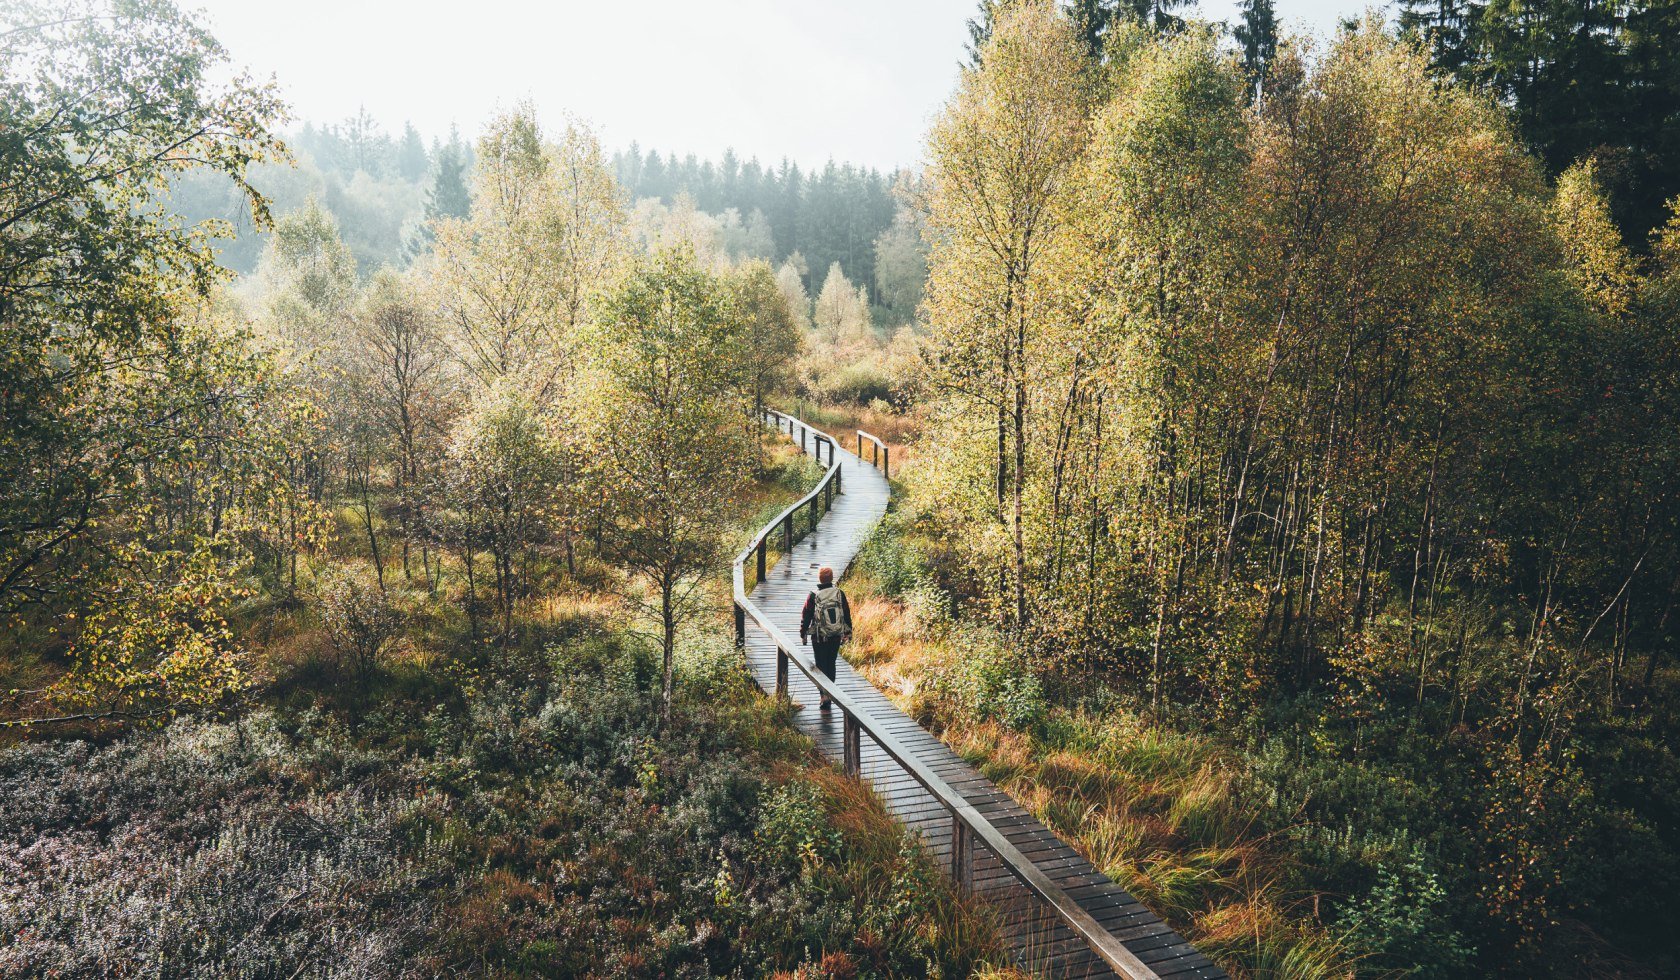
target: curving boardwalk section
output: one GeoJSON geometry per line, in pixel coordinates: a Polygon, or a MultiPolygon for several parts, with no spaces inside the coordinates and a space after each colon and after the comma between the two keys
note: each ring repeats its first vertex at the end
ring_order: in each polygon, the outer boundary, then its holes
{"type": "MultiPolygon", "coordinates": [[[[1056,977],[1219,978],[1226,975],[1129,894],[1105,876],[850,668],[841,658],[835,681],[853,712],[870,716],[865,727],[889,735],[900,755],[913,754],[922,779],[882,748],[866,729],[848,745],[844,711],[819,712],[817,689],[798,666],[785,672],[788,694],[806,706],[794,713],[794,722],[829,757],[854,769],[870,783],[900,821],[917,831],[942,865],[967,878],[969,887],[998,908],[1006,937],[1018,962],[1032,971],[1056,977]],[[1013,869],[977,839],[975,831],[953,817],[959,807],[973,821],[988,822],[1034,869],[1013,869]],[[956,808],[927,789],[930,771],[967,804],[956,808]],[[1041,894],[1048,891],[1078,905],[1058,911],[1041,894]],[[1071,919],[1080,919],[1097,941],[1070,928],[1071,919]],[[1028,876],[1039,882],[1038,895],[1024,883],[1028,876]]],[[[801,609],[821,565],[831,566],[841,576],[887,508],[890,490],[886,478],[867,462],[829,442],[824,462],[837,461],[840,493],[831,496],[827,514],[773,566],[747,596],[773,627],[796,643],[801,609]]],[[[739,618],[749,670],[763,690],[774,694],[778,686],[777,640],[755,621],[739,618]]],[[[794,436],[814,451],[818,444],[813,428],[794,436]]],[[[805,427],[782,417],[791,432],[805,427]]],[[[820,501],[813,499],[810,513],[814,518],[820,501]]]]}

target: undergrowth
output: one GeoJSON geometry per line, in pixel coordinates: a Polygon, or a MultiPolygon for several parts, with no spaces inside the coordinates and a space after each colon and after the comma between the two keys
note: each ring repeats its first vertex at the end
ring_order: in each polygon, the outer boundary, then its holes
{"type": "MultiPolygon", "coordinates": [[[[1209,738],[1154,724],[1110,698],[1069,705],[1056,700],[1004,639],[955,615],[900,515],[890,515],[863,551],[848,580],[859,625],[847,659],[987,776],[1234,976],[1313,980],[1400,972],[1368,968],[1358,927],[1332,921],[1294,853],[1271,824],[1257,818],[1243,757],[1209,738]]],[[[1392,909],[1367,903],[1368,916],[1383,916],[1392,909]]]]}
{"type": "Polygon", "coordinates": [[[678,716],[659,730],[654,659],[634,643],[611,640],[569,643],[547,650],[549,680],[532,685],[492,677],[456,711],[415,705],[406,725],[356,740],[336,717],[316,711],[262,710],[238,722],[185,721],[98,747],[82,742],[25,743],[0,757],[0,975],[318,975],[345,970],[372,977],[464,973],[506,976],[961,976],[999,955],[993,926],[964,909],[927,857],[863,787],[812,761],[810,744],[786,729],[771,703],[750,693],[728,646],[697,637],[685,647],[678,716]]]}

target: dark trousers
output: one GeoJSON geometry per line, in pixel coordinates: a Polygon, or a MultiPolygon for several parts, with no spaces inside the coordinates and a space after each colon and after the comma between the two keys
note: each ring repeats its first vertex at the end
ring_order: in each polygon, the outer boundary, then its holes
{"type": "Polygon", "coordinates": [[[819,669],[831,680],[835,678],[837,657],[841,644],[840,640],[826,641],[820,641],[812,640],[812,647],[815,661],[819,669]]]}

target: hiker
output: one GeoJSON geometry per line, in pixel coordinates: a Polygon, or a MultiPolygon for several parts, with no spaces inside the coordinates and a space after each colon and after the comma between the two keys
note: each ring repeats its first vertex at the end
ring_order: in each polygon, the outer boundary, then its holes
{"type": "MultiPolygon", "coordinates": [[[[827,566],[819,570],[819,588],[808,595],[803,609],[800,630],[801,642],[812,646],[818,668],[832,681],[836,675],[836,662],[840,646],[852,638],[852,620],[848,601],[844,592],[834,585],[834,571],[827,566]]],[[[823,692],[820,708],[825,711],[831,707],[832,702],[827,693],[823,692]]]]}

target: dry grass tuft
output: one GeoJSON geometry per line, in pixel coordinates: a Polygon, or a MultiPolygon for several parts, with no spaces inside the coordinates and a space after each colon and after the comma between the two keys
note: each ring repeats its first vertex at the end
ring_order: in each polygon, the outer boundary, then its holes
{"type": "Polygon", "coordinates": [[[1243,807],[1238,780],[1215,744],[1151,725],[1141,717],[1122,712],[1102,717],[1056,709],[1045,734],[1012,731],[994,721],[976,721],[934,696],[922,682],[932,669],[961,655],[938,638],[921,635],[904,605],[872,592],[867,578],[851,582],[859,628],[848,658],[910,713],[929,722],[954,749],[1117,882],[1124,885],[1235,976],[1322,980],[1353,976],[1352,959],[1313,917],[1307,896],[1289,893],[1290,857],[1268,843],[1243,807]]]}

